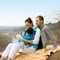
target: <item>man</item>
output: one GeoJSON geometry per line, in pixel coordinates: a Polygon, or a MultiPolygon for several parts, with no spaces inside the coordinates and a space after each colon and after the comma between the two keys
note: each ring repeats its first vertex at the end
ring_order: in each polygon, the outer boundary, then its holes
{"type": "Polygon", "coordinates": [[[54,50],[57,46],[57,40],[53,33],[47,25],[44,25],[44,20],[43,16],[37,16],[36,19],[36,24],[39,29],[40,27],[41,35],[40,40],[39,44],[40,44],[38,47],[39,50],[39,46],[41,46],[41,48],[45,48],[47,45],[49,40],[51,39],[53,44],[53,48],[54,50]]]}

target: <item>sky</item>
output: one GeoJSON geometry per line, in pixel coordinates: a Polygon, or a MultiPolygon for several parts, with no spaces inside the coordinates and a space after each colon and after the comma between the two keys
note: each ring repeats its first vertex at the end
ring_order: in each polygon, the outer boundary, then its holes
{"type": "Polygon", "coordinates": [[[41,15],[44,17],[45,21],[45,23],[53,22],[51,23],[53,23],[57,21],[58,20],[55,20],[53,19],[56,12],[60,11],[60,0],[0,0],[0,26],[24,26],[24,21],[29,17],[31,17],[35,25],[36,17],[36,16],[41,15]]]}

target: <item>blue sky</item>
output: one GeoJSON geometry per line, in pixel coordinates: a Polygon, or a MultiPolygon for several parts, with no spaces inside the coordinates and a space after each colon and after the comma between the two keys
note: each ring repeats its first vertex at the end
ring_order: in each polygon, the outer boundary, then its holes
{"type": "Polygon", "coordinates": [[[35,20],[36,16],[40,15],[44,16],[45,20],[45,23],[54,22],[55,22],[57,21],[52,18],[54,18],[54,14],[58,11],[60,10],[60,0],[0,0],[0,26],[20,26],[24,25],[24,22],[26,18],[31,17],[32,18],[34,23],[35,23],[35,20]]]}

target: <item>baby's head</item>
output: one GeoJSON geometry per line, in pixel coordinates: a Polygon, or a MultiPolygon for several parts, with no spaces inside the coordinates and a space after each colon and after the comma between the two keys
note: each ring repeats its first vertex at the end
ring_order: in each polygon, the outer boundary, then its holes
{"type": "Polygon", "coordinates": [[[28,34],[32,34],[34,32],[33,29],[34,28],[28,28],[26,32],[28,34]]]}

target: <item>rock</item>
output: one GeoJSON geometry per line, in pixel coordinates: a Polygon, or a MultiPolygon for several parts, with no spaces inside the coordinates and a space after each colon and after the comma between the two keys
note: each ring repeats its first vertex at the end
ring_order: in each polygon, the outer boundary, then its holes
{"type": "Polygon", "coordinates": [[[52,45],[48,45],[45,49],[38,50],[34,53],[28,54],[19,54],[21,55],[14,59],[15,60],[21,60],[19,59],[24,60],[47,60],[50,55],[51,57],[51,53],[55,53],[54,54],[58,51],[60,50],[60,46],[57,46],[57,48],[53,50],[52,48],[53,46],[52,45]]]}

